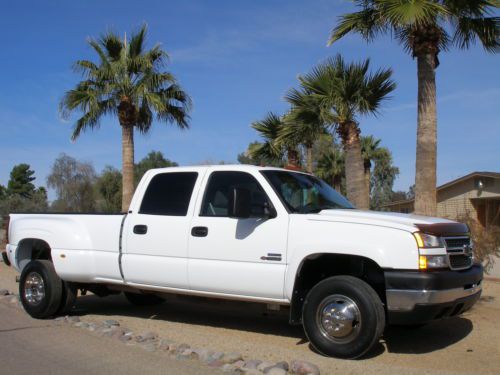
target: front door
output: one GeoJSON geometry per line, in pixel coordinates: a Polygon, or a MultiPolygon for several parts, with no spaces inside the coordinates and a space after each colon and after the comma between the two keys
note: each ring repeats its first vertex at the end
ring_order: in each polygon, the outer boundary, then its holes
{"type": "Polygon", "coordinates": [[[194,290],[260,298],[283,299],[284,279],[286,263],[286,252],[288,225],[288,216],[279,210],[276,216],[272,218],[264,217],[264,212],[273,207],[269,195],[271,187],[267,185],[267,193],[256,177],[265,184],[264,177],[238,171],[214,171],[209,176],[203,199],[193,217],[189,243],[189,262],[188,267],[190,288],[194,290]],[[250,191],[252,200],[252,214],[250,218],[240,219],[228,217],[229,194],[235,188],[244,188],[250,191]]]}
{"type": "Polygon", "coordinates": [[[188,235],[194,207],[194,199],[191,199],[197,180],[202,180],[194,170],[184,172],[175,172],[161,173],[154,176],[149,183],[139,210],[128,215],[123,233],[126,240],[122,257],[122,271],[126,282],[136,284],[184,289],[188,288],[187,264],[188,246],[188,235]]]}

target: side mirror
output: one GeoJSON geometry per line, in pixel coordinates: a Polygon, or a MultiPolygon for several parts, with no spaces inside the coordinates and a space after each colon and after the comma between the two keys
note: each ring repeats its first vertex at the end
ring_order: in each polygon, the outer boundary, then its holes
{"type": "Polygon", "coordinates": [[[229,209],[228,216],[234,218],[249,218],[251,213],[251,194],[249,190],[244,188],[233,188],[229,196],[229,209]]]}

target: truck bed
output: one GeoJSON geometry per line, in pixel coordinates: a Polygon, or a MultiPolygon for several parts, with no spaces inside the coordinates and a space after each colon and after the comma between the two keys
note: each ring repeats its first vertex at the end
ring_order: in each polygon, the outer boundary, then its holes
{"type": "MultiPolygon", "coordinates": [[[[10,230],[11,236],[9,240],[11,246],[20,246],[16,254],[22,258],[23,245],[20,241],[27,238],[36,238],[44,241],[51,246],[52,258],[60,276],[69,281],[79,281],[122,280],[119,268],[120,240],[121,223],[125,214],[75,213],[37,213],[29,214],[10,214],[10,230]]],[[[10,260],[16,268],[21,269],[24,265],[15,259],[10,260]]]]}

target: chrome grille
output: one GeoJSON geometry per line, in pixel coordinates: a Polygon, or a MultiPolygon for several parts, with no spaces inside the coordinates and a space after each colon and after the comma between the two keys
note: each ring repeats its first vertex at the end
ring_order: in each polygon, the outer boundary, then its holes
{"type": "Polygon", "coordinates": [[[457,237],[453,238],[445,238],[445,240],[446,246],[448,251],[453,250],[458,250],[462,251],[464,245],[470,245],[470,238],[468,237],[457,237]]]}
{"type": "Polygon", "coordinates": [[[471,244],[470,237],[466,236],[462,236],[460,237],[448,237],[444,238],[445,243],[448,256],[448,261],[450,269],[455,270],[461,270],[470,268],[473,264],[473,260],[471,244]]]}

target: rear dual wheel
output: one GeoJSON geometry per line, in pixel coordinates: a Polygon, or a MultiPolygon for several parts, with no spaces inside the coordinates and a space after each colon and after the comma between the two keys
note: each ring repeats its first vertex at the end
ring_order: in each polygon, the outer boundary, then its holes
{"type": "Polygon", "coordinates": [[[57,274],[51,261],[47,260],[33,260],[27,264],[21,272],[19,290],[22,305],[28,314],[34,318],[41,319],[51,318],[56,315],[61,315],[69,311],[74,305],[77,294],[77,289],[69,283],[62,281],[57,274]]]}

